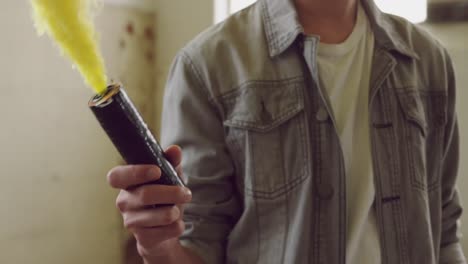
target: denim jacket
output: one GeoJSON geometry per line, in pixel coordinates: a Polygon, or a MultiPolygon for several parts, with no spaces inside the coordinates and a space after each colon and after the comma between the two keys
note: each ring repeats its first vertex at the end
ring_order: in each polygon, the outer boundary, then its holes
{"type": "MultiPolygon", "coordinates": [[[[328,97],[319,86],[316,60],[317,38],[304,36],[292,0],[258,0],[255,4],[205,31],[180,51],[175,60],[168,80],[164,102],[162,133],[162,145],[177,144],[183,148],[183,170],[194,199],[185,209],[186,230],[180,242],[198,253],[208,263],[263,263],[267,264],[296,263],[345,264],[346,234],[346,186],[343,155],[328,97]]],[[[459,242],[459,221],[462,210],[455,185],[459,158],[459,139],[455,112],[455,80],[451,61],[445,49],[426,32],[400,18],[381,13],[371,0],[362,0],[375,36],[375,44],[369,98],[371,150],[376,194],[374,204],[379,231],[383,264],[466,264],[459,242]]]]}

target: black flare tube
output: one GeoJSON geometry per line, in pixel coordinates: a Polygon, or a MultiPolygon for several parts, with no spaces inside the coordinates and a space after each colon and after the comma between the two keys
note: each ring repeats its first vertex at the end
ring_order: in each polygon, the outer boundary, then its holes
{"type": "Polygon", "coordinates": [[[121,85],[117,84],[113,84],[108,87],[104,94],[99,94],[95,96],[90,100],[88,105],[107,134],[124,159],[129,164],[150,164],[159,166],[161,170],[162,174],[160,179],[154,182],[155,184],[184,186],[173,167],[165,157],[162,149],[150,131],[140,115],[121,85]]]}

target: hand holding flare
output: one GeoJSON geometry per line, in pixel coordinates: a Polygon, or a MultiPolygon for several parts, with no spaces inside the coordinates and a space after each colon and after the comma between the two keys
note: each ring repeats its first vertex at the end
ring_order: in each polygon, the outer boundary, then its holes
{"type": "MultiPolygon", "coordinates": [[[[103,60],[99,52],[97,43],[95,38],[96,34],[91,21],[90,8],[95,3],[91,0],[31,0],[34,11],[34,16],[39,32],[46,33],[56,40],[63,53],[72,60],[85,79],[86,83],[94,89],[97,95],[89,102],[89,106],[101,125],[123,157],[130,164],[148,164],[146,165],[131,165],[116,167],[108,175],[110,185],[120,190],[117,202],[126,226],[134,235],[138,242],[138,251],[145,259],[159,263],[168,256],[175,252],[182,257],[200,260],[183,249],[178,240],[184,229],[184,224],[182,219],[183,211],[183,205],[191,200],[191,193],[185,186],[174,167],[180,164],[181,149],[173,148],[165,153],[151,133],[131,101],[121,86],[117,84],[107,85],[103,60]]],[[[188,263],[179,259],[173,263],[188,263]]]]}

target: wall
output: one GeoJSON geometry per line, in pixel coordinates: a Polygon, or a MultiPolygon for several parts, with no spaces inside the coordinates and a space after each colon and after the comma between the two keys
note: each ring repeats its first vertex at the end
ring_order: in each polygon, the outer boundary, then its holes
{"type": "MultiPolygon", "coordinates": [[[[467,47],[468,39],[468,22],[463,23],[428,24],[423,26],[437,37],[447,48],[452,57],[456,70],[457,86],[457,108],[460,128],[461,142],[461,154],[459,179],[458,184],[461,193],[463,205],[468,209],[468,121],[468,104],[465,103],[468,96],[468,51],[467,47]]],[[[462,233],[465,237],[463,241],[464,251],[468,256],[468,210],[465,210],[462,220],[462,233]]]]}
{"type": "MultiPolygon", "coordinates": [[[[77,71],[73,70],[69,61],[61,57],[58,51],[47,37],[38,38],[32,25],[28,1],[5,1],[2,6],[0,18],[2,37],[0,44],[0,110],[2,114],[0,136],[0,241],[0,263],[27,264],[46,264],[121,263],[122,223],[114,205],[116,193],[108,187],[105,178],[107,171],[121,160],[87,107],[87,102],[93,93],[84,84],[77,71]]],[[[154,48],[152,41],[147,44],[137,44],[138,40],[125,37],[124,22],[130,17],[140,17],[138,13],[105,6],[98,18],[103,48],[110,76],[119,79],[124,79],[128,85],[141,90],[129,89],[129,93],[134,94],[153,88],[154,65],[145,61],[145,55],[135,52],[154,48]],[[126,40],[128,49],[121,50],[119,38],[126,40]],[[126,74],[129,68],[133,68],[133,74],[126,74]],[[147,80],[136,84],[136,79],[147,80]]],[[[143,23],[153,24],[154,18],[150,16],[136,20],[135,33],[143,23]]],[[[137,102],[142,103],[141,97],[135,96],[137,102]]]]}
{"type": "MultiPolygon", "coordinates": [[[[0,45],[0,71],[3,75],[0,79],[0,111],[2,115],[2,129],[0,133],[0,197],[0,263],[24,264],[28,263],[43,264],[120,263],[123,235],[120,218],[113,205],[116,193],[106,186],[105,175],[108,169],[121,161],[115,150],[86,107],[86,103],[92,93],[83,83],[78,73],[72,69],[68,61],[62,58],[47,38],[37,38],[32,26],[27,1],[5,1],[0,18],[3,36],[0,45]]],[[[110,76],[123,82],[151,125],[158,131],[162,95],[169,67],[177,51],[202,30],[213,23],[213,0],[184,1],[180,0],[159,0],[155,2],[156,16],[129,9],[107,6],[98,18],[103,50],[110,76]],[[145,34],[145,30],[154,21],[155,39],[151,39],[145,34]],[[130,19],[134,26],[134,34],[128,34],[127,27],[130,19]],[[153,107],[150,102],[151,98],[155,98],[153,107]],[[156,85],[156,93],[150,88],[156,85]]],[[[464,202],[468,207],[468,195],[464,195],[463,190],[468,190],[468,138],[468,105],[461,100],[468,97],[468,62],[464,43],[468,43],[468,23],[458,24],[424,25],[448,46],[456,65],[459,86],[458,93],[458,108],[462,140],[462,155],[459,184],[464,202]]],[[[468,213],[464,215],[463,233],[468,236],[468,213]]],[[[463,244],[468,254],[468,241],[463,244]]]]}

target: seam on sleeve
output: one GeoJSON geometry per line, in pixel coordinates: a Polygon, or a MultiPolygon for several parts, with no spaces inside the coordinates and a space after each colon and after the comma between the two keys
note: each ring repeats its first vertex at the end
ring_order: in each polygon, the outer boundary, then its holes
{"type": "Polygon", "coordinates": [[[210,102],[213,100],[213,96],[211,94],[204,81],[200,72],[194,63],[192,59],[185,51],[182,51],[179,53],[182,58],[186,64],[187,62],[188,66],[190,66],[191,69],[194,74],[194,76],[197,80],[199,88],[200,88],[204,91],[207,96],[207,97],[210,102]]]}
{"type": "Polygon", "coordinates": [[[201,72],[199,70],[195,64],[193,60],[187,52],[183,50],[182,49],[179,53],[179,54],[181,58],[190,68],[197,82],[199,88],[205,93],[207,100],[212,107],[217,110],[220,120],[222,120],[222,117],[224,112],[221,106],[216,102],[215,98],[208,88],[206,84],[203,80],[201,72]]]}

